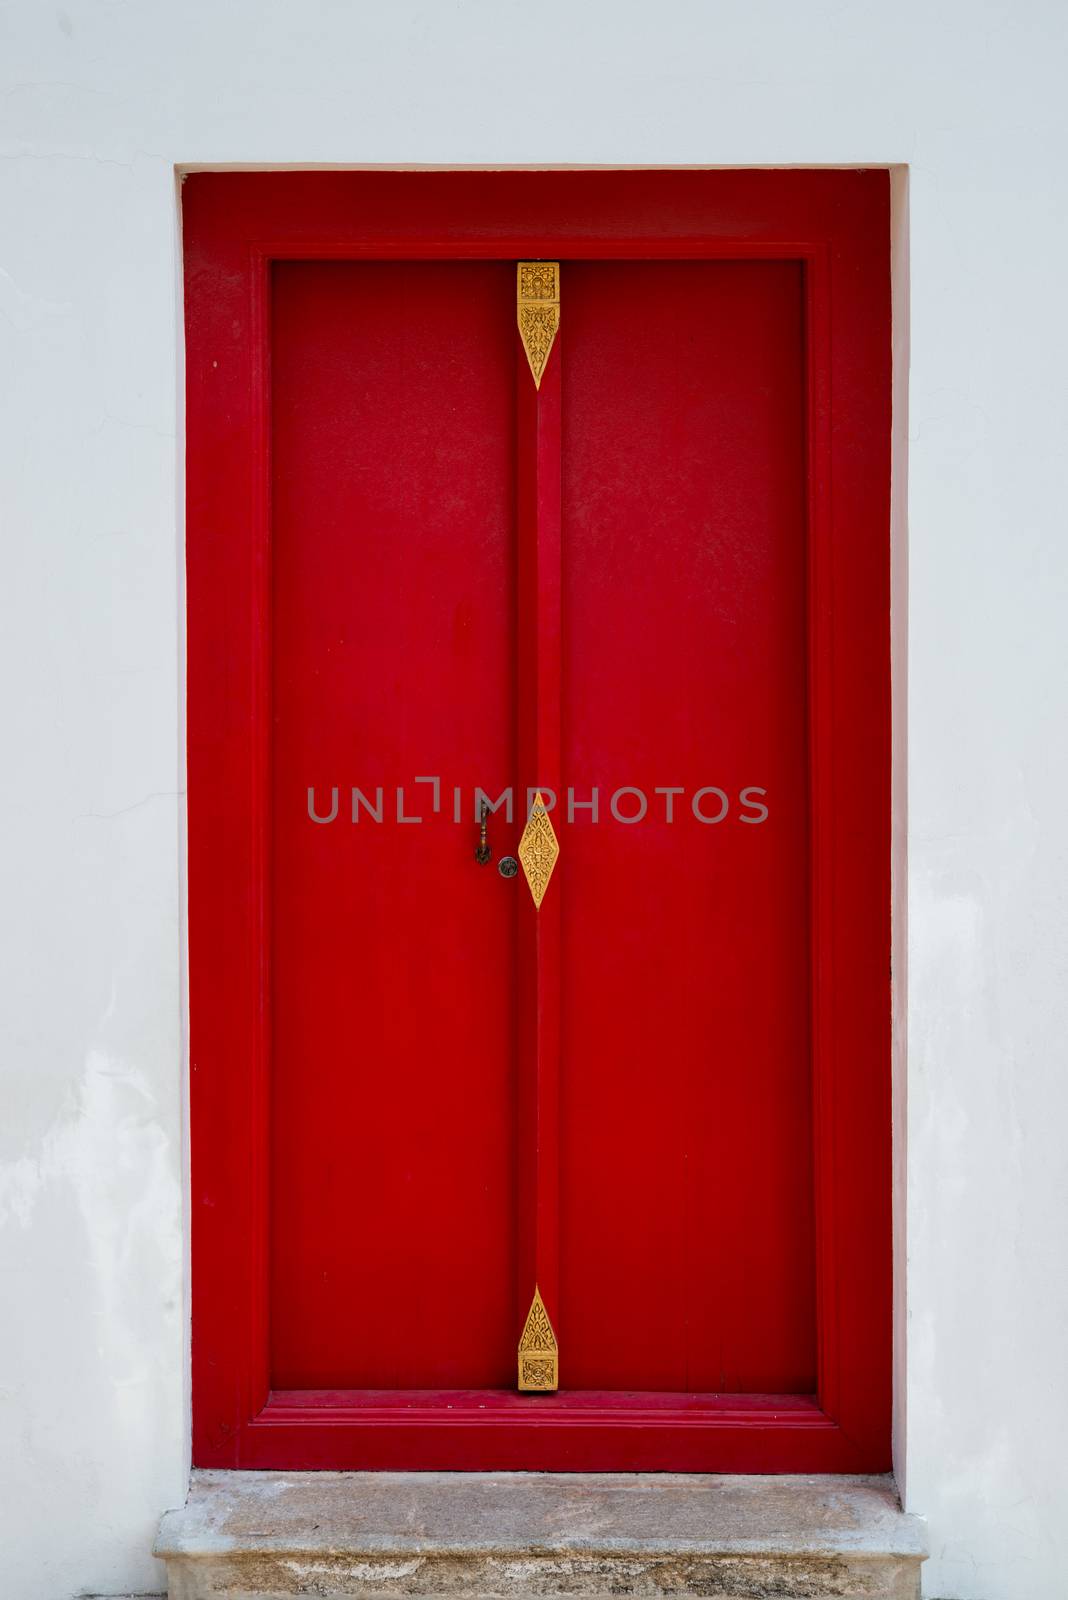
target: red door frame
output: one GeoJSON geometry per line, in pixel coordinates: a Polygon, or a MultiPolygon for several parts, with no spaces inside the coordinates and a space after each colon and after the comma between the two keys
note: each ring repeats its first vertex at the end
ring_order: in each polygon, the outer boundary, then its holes
{"type": "Polygon", "coordinates": [[[183,183],[187,365],[188,760],[194,1464],[214,1467],[855,1472],[889,1469],[891,1381],[890,806],[889,491],[890,455],[889,175],[884,171],[674,171],[197,173],[183,183]],[[270,706],[269,271],[273,259],[571,258],[795,259],[805,265],[809,482],[809,668],[812,901],[812,990],[819,1378],[818,1395],[704,1397],[597,1394],[271,1392],[268,1367],[267,1188],[270,903],[266,883],[270,706]]]}

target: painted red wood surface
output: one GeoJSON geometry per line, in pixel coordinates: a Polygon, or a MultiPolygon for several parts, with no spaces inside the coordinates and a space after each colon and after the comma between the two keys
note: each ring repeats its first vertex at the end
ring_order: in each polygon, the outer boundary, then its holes
{"type": "Polygon", "coordinates": [[[562,1151],[563,1293],[559,1319],[570,1381],[581,1388],[814,1392],[816,1383],[809,980],[803,300],[803,271],[796,261],[569,263],[561,275],[568,337],[564,367],[564,712],[566,777],[584,798],[599,784],[601,815],[576,809],[562,857],[564,1006],[562,1151]]]}
{"type": "Polygon", "coordinates": [[[514,282],[503,263],[281,263],[272,283],[272,728],[271,1375],[278,1387],[494,1387],[511,1381],[515,1338],[515,1074],[502,1068],[514,1053],[515,886],[473,863],[472,782],[495,796],[515,779],[514,503],[515,479],[514,282]],[[339,788],[337,820],[315,825],[307,813],[309,784],[325,817],[339,788]],[[464,824],[453,823],[453,779],[465,785],[464,824]],[[398,821],[396,787],[405,787],[403,814],[421,821],[398,821]]]}
{"type": "Polygon", "coordinates": [[[189,400],[189,725],[195,1460],[216,1465],[876,1470],[889,1463],[888,524],[888,179],[880,173],[202,174],[185,183],[189,400]],[[473,835],[443,814],[404,828],[316,827],[299,811],[304,783],[384,783],[422,747],[502,773],[559,764],[560,784],[769,786],[770,819],[761,827],[561,824],[562,858],[536,927],[523,886],[472,864],[473,835]],[[563,330],[536,404],[516,368],[514,260],[563,260],[563,330]],[[554,1285],[564,1391],[554,1398],[509,1395],[529,1251],[554,1285]],[[521,603],[533,564],[537,604],[521,603]]]}

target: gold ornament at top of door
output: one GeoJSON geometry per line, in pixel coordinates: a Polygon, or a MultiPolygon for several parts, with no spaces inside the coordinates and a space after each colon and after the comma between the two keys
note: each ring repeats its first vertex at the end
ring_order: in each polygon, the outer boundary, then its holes
{"type": "Polygon", "coordinates": [[[539,387],[560,322],[560,282],[558,262],[534,261],[517,263],[517,318],[519,330],[535,385],[539,387]]]}

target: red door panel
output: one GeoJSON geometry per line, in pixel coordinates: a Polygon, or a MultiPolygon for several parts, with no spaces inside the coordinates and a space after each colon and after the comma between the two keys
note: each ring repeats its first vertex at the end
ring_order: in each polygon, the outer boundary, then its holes
{"type": "Polygon", "coordinates": [[[812,1392],[816,1386],[809,993],[803,279],[794,262],[566,263],[561,273],[567,344],[563,368],[564,766],[581,799],[599,785],[601,816],[577,808],[561,862],[563,952],[561,1333],[569,1382],[579,1387],[812,1392]]]}
{"type": "Polygon", "coordinates": [[[889,221],[885,172],[197,174],[184,183],[188,383],[189,797],[194,1459],[203,1466],[878,1472],[889,1464],[889,221]],[[516,261],[560,263],[560,328],[537,389],[516,330],[516,261]],[[560,856],[541,907],[497,862],[518,852],[527,784],[553,789],[560,856]],[[559,1391],[516,1393],[517,1340],[537,1285],[559,1341],[559,1391]],[[516,817],[490,817],[491,864],[475,862],[474,788],[515,791],[516,817]]]}
{"type": "Polygon", "coordinates": [[[498,263],[278,263],[272,284],[273,604],[271,1235],[271,1379],[274,1387],[421,1388],[507,1385],[514,1365],[514,896],[490,893],[472,863],[472,829],[453,824],[451,801],[413,777],[469,772],[501,787],[512,781],[514,721],[514,280],[498,263]],[[309,821],[307,787],[325,818],[337,786],[340,816],[332,825],[309,821]],[[362,803],[351,823],[352,785],[383,815],[378,824],[362,803]],[[407,785],[407,813],[421,822],[397,822],[396,786],[407,785]]]}

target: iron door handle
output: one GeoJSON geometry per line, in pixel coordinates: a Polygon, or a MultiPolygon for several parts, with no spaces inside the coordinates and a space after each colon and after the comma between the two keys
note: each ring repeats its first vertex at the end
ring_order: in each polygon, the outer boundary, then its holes
{"type": "Polygon", "coordinates": [[[481,866],[488,864],[492,857],[492,850],[487,841],[487,822],[489,810],[488,801],[482,800],[480,808],[480,818],[479,841],[475,851],[476,862],[481,866]]]}

